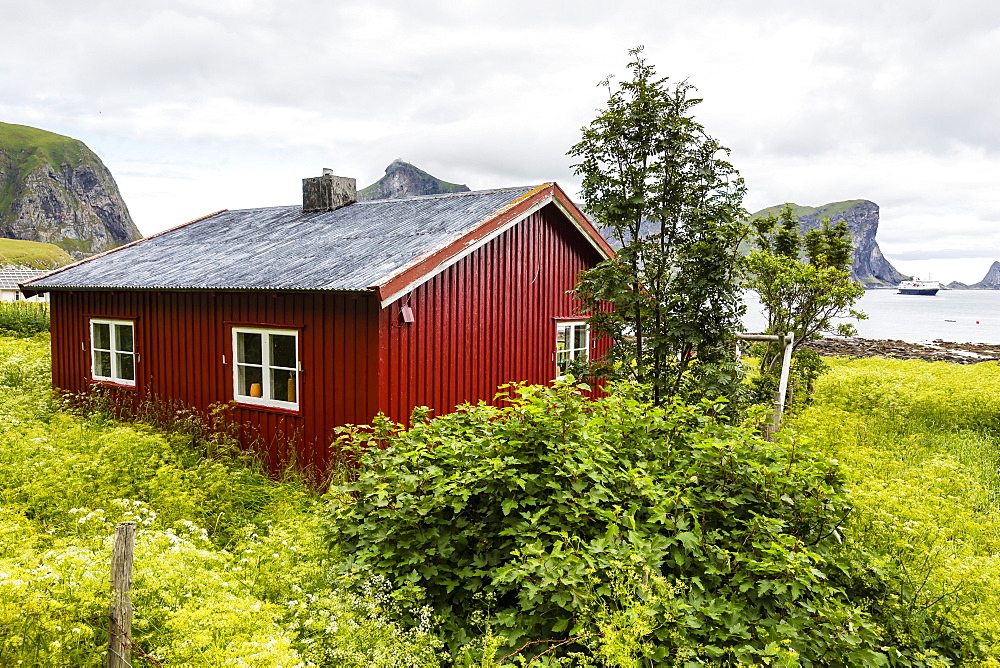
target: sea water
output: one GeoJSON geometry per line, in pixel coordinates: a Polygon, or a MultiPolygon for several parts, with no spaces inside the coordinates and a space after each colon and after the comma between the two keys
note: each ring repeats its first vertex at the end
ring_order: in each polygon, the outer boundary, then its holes
{"type": "MultiPolygon", "coordinates": [[[[941,290],[935,296],[901,295],[894,289],[866,290],[855,308],[867,314],[868,320],[853,321],[860,337],[872,339],[897,339],[915,343],[928,342],[938,339],[951,342],[1000,343],[1000,290],[941,290]]],[[[766,324],[757,295],[750,292],[746,297],[747,311],[744,322],[748,332],[761,332],[766,324]]]]}

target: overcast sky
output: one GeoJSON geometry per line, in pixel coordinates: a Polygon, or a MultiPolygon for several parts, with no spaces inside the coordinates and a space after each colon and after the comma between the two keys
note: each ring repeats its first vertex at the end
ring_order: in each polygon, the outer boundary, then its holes
{"type": "Polygon", "coordinates": [[[988,0],[796,1],[766,0],[464,1],[147,0],[0,0],[0,121],[36,126],[82,140],[110,167],[138,226],[146,235],[220,209],[291,204],[300,201],[301,177],[319,175],[324,166],[368,186],[397,157],[440,177],[476,189],[557,181],[575,197],[579,185],[566,153],[607,95],[596,83],[610,74],[627,76],[628,48],[641,44],[660,75],[689,80],[704,98],[695,115],[726,147],[750,189],[745,205],[751,211],[785,201],[814,206],[845,199],[870,199],[881,206],[880,247],[899,270],[941,280],[979,281],[1000,251],[1000,3],[988,0]]]}

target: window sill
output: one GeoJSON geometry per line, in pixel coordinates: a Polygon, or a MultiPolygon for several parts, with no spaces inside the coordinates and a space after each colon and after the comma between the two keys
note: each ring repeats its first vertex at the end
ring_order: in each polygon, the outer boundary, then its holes
{"type": "Polygon", "coordinates": [[[267,412],[298,417],[302,415],[301,406],[294,408],[289,408],[253,403],[245,402],[238,399],[233,399],[229,403],[237,408],[267,412]]]}
{"type": "Polygon", "coordinates": [[[118,389],[133,391],[138,391],[137,384],[125,384],[112,381],[89,379],[89,384],[92,386],[98,386],[107,388],[118,389]]]}

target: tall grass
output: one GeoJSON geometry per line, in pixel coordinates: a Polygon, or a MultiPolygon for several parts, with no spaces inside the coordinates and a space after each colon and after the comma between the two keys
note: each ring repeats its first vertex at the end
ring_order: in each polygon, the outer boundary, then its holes
{"type": "Polygon", "coordinates": [[[73,259],[62,248],[50,243],[14,239],[0,238],[0,264],[22,267],[29,267],[42,270],[50,270],[70,263],[73,259]]]}
{"type": "Polygon", "coordinates": [[[50,330],[50,318],[48,304],[31,302],[0,302],[0,332],[10,335],[29,336],[50,330]]]}
{"type": "Polygon", "coordinates": [[[100,666],[107,643],[108,578],[113,530],[119,521],[137,521],[133,595],[135,608],[134,641],[153,661],[134,655],[131,665],[244,666],[340,665],[349,666],[438,665],[438,643],[425,624],[406,630],[387,617],[392,595],[378,582],[354,589],[330,567],[337,556],[319,540],[320,498],[299,480],[274,481],[241,460],[192,449],[190,433],[116,421],[100,410],[84,416],[68,411],[49,391],[48,337],[43,334],[28,338],[0,337],[0,666],[100,666]]]}
{"type": "Polygon", "coordinates": [[[836,360],[818,385],[814,404],[792,419],[791,429],[815,442],[843,464],[849,476],[854,510],[847,527],[848,548],[872,558],[869,567],[890,574],[893,587],[881,590],[860,588],[871,600],[872,608],[885,614],[884,624],[901,633],[916,633],[944,645],[964,644],[968,664],[997,665],[1000,652],[1000,499],[1000,368],[996,364],[960,365],[870,358],[836,360]],[[942,637],[960,628],[959,638],[942,637]]]}

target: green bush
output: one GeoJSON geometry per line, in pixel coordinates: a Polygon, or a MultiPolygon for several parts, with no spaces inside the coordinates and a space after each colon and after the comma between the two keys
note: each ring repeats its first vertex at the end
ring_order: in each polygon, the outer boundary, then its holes
{"type": "Polygon", "coordinates": [[[530,641],[555,639],[524,648],[525,655],[559,645],[562,653],[583,652],[613,665],[631,665],[640,658],[664,666],[675,662],[831,665],[878,663],[885,657],[869,645],[874,633],[865,615],[828,581],[829,555],[840,539],[839,524],[849,512],[841,473],[834,463],[798,442],[766,443],[749,431],[720,424],[713,405],[653,407],[621,389],[599,401],[590,401],[569,384],[553,387],[512,387],[505,407],[468,406],[430,421],[416,411],[409,430],[379,419],[372,429],[350,428],[341,441],[361,458],[357,480],[333,490],[328,541],[343,550],[347,570],[386,576],[402,596],[429,603],[440,616],[451,647],[456,650],[485,628],[500,639],[504,655],[530,641]],[[639,614],[644,624],[628,623],[639,614]]]}
{"type": "Polygon", "coordinates": [[[0,302],[0,330],[15,335],[28,336],[49,331],[50,327],[49,304],[29,302],[0,302]]]}

